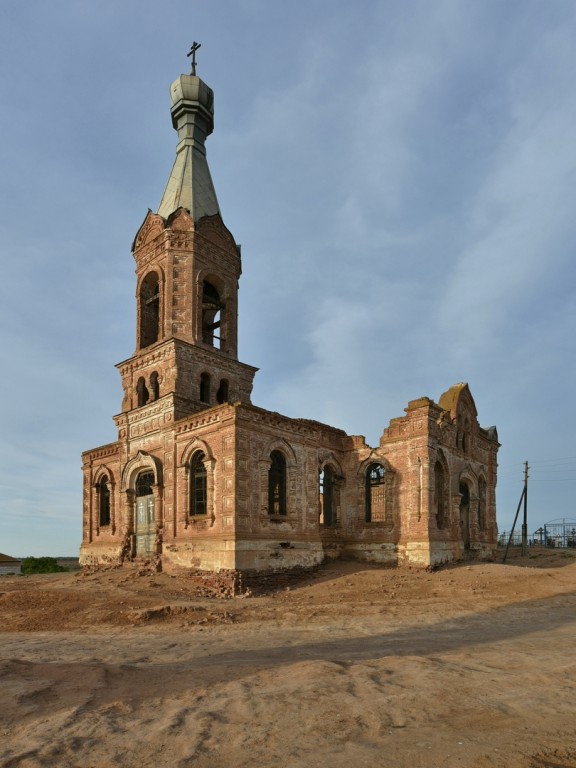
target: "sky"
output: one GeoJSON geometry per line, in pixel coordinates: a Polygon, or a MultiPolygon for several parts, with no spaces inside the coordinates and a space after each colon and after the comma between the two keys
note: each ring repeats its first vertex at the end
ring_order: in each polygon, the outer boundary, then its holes
{"type": "Polygon", "coordinates": [[[243,272],[240,284],[239,358],[258,368],[252,402],[288,416],[316,419],[366,437],[374,447],[391,418],[402,416],[408,401],[424,396],[435,399],[457,382],[469,382],[482,427],[497,426],[500,442],[497,500],[499,530],[509,530],[522,492],[525,460],[529,462],[528,531],[550,520],[575,517],[576,450],[570,397],[575,385],[576,326],[576,5],[570,0],[257,0],[0,0],[0,345],[0,552],[16,556],[76,556],[81,540],[81,452],[117,439],[112,416],[121,411],[122,389],[116,365],[135,351],[135,282],[131,243],[149,208],[156,211],[174,159],[176,140],[169,113],[169,85],[189,68],[188,50],[199,40],[198,73],[215,91],[215,132],[207,141],[208,158],[224,221],[242,247],[243,272]]]}

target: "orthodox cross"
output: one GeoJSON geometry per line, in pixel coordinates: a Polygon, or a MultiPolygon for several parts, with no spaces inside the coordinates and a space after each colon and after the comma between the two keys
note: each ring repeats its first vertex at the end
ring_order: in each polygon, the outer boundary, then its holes
{"type": "Polygon", "coordinates": [[[201,46],[201,44],[194,41],[191,47],[190,51],[187,55],[187,57],[192,56],[191,65],[191,74],[195,76],[196,74],[196,52],[201,46]]]}

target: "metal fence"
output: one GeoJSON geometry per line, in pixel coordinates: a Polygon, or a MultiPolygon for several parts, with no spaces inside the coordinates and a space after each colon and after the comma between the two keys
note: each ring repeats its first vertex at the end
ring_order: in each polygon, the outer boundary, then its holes
{"type": "MultiPolygon", "coordinates": [[[[576,548],[576,519],[562,518],[546,523],[528,536],[528,546],[532,547],[553,548],[576,548]]],[[[510,532],[502,531],[498,537],[498,546],[503,547],[507,546],[510,536],[510,532]]],[[[522,546],[521,531],[515,530],[509,546],[522,546]]]]}

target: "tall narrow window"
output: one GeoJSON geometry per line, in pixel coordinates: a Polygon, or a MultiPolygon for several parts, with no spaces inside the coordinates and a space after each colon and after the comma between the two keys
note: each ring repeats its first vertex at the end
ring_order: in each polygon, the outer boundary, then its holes
{"type": "Polygon", "coordinates": [[[331,526],[337,523],[335,506],[334,501],[334,494],[335,486],[333,469],[330,465],[326,465],[320,473],[319,480],[320,506],[320,523],[326,526],[331,526]]]}
{"type": "Polygon", "coordinates": [[[269,515],[286,515],[286,462],[283,454],[278,451],[271,452],[271,463],[269,471],[268,484],[269,499],[268,508],[269,515]]]}
{"type": "Polygon", "coordinates": [[[200,391],[199,393],[201,402],[206,403],[210,403],[210,375],[205,372],[201,374],[200,381],[200,391]]]}
{"type": "Polygon", "coordinates": [[[160,332],[160,289],[158,277],[155,272],[151,272],[144,279],[141,285],[139,298],[140,316],[140,347],[144,348],[154,343],[158,340],[160,332]]]}
{"type": "Polygon", "coordinates": [[[369,466],[366,475],[365,493],[366,497],[365,506],[365,516],[366,522],[385,522],[385,469],[381,464],[375,463],[369,466]]]}
{"type": "Polygon", "coordinates": [[[204,452],[198,451],[193,456],[190,467],[190,516],[207,515],[207,474],[204,462],[206,458],[204,452]]]}
{"type": "Polygon", "coordinates": [[[98,485],[99,489],[99,526],[102,527],[110,525],[110,496],[109,479],[107,476],[103,476],[98,485]]]}
{"type": "Polygon", "coordinates": [[[150,385],[152,393],[152,400],[158,400],[160,396],[159,377],[158,372],[153,372],[150,377],[150,385]]]}
{"type": "Polygon", "coordinates": [[[217,289],[209,281],[204,281],[203,285],[202,302],[202,338],[203,342],[219,349],[221,348],[221,313],[224,307],[217,289]]]}
{"type": "Polygon", "coordinates": [[[216,397],[219,404],[228,402],[228,381],[225,379],[221,379],[219,388],[216,397]]]}
{"type": "Polygon", "coordinates": [[[436,461],[434,469],[434,477],[435,481],[434,492],[434,502],[436,518],[436,524],[438,529],[443,529],[446,524],[446,480],[444,468],[440,461],[436,461]]]}
{"type": "Polygon", "coordinates": [[[478,483],[478,527],[480,531],[486,531],[486,482],[484,478],[480,476],[478,483]]]}
{"type": "Polygon", "coordinates": [[[140,377],[137,383],[137,395],[138,407],[145,405],[149,399],[149,392],[146,386],[144,378],[140,377]]]}

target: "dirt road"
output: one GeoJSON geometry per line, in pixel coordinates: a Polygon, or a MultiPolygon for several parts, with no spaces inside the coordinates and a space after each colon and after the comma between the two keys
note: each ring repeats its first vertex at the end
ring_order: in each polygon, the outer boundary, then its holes
{"type": "Polygon", "coordinates": [[[70,574],[0,578],[0,767],[157,768],[269,768],[388,766],[395,768],[481,767],[522,768],[576,768],[576,553],[567,552],[511,560],[511,564],[460,565],[431,573],[405,569],[382,569],[355,563],[333,563],[288,590],[273,595],[215,599],[186,579],[116,570],[92,575],[70,574]]]}

